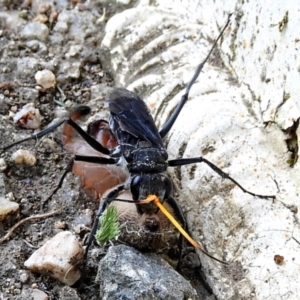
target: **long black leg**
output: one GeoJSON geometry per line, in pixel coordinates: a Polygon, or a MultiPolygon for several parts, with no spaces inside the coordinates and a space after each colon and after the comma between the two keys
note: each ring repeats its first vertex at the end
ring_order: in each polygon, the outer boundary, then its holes
{"type": "Polygon", "coordinates": [[[52,191],[51,195],[46,198],[46,200],[44,200],[42,204],[42,209],[44,206],[53,196],[61,187],[64,180],[67,174],[72,171],[72,166],[73,168],[74,161],[78,161],[87,162],[98,164],[116,164],[117,162],[115,159],[111,158],[95,157],[75,155],[69,162],[63,174],[60,179],[58,184],[54,190],[52,191]]]}
{"type": "Polygon", "coordinates": [[[199,64],[191,80],[187,86],[185,92],[175,110],[171,116],[164,125],[162,129],[161,129],[159,133],[162,139],[169,132],[181,111],[188,98],[191,88],[197,79],[205,64],[206,63],[217,44],[229,24],[230,20],[230,18],[232,14],[229,14],[227,21],[225,25],[217,38],[214,43],[205,59],[199,64]]]}
{"type": "MultiPolygon", "coordinates": [[[[170,197],[167,201],[167,203],[169,203],[174,210],[174,212],[180,222],[182,222],[183,227],[186,232],[187,232],[187,228],[186,219],[185,219],[180,207],[174,199],[170,197]]],[[[203,247],[198,244],[194,241],[195,243],[193,246],[207,256],[223,264],[229,264],[226,262],[216,258],[203,249],[203,247]]],[[[178,263],[177,269],[179,269],[181,264],[181,256],[180,259],[178,263]]],[[[181,243],[181,247],[182,247],[183,239],[182,241],[178,241],[181,243]]],[[[179,254],[182,255],[182,254],[183,253],[179,254]]]]}
{"type": "Polygon", "coordinates": [[[54,124],[46,128],[45,129],[30,136],[21,140],[16,141],[12,143],[1,148],[2,151],[4,151],[14,146],[22,143],[29,140],[36,140],[49,133],[53,131],[58,127],[61,126],[65,121],[66,123],[67,118],[65,118],[54,124]]]}
{"type": "MultiPolygon", "coordinates": [[[[170,197],[164,201],[166,203],[170,205],[173,210],[174,214],[176,218],[181,224],[184,230],[187,231],[187,223],[181,208],[178,204],[174,198],[170,197]]],[[[178,241],[179,253],[179,258],[177,263],[176,270],[179,270],[181,267],[182,259],[182,255],[184,238],[181,233],[178,241]]]]}
{"type": "Polygon", "coordinates": [[[41,205],[42,211],[45,205],[53,196],[61,187],[64,180],[67,174],[72,171],[73,164],[74,162],[74,158],[72,158],[69,162],[63,174],[60,179],[58,184],[54,190],[52,191],[51,195],[46,198],[42,203],[41,205]]]}
{"type": "Polygon", "coordinates": [[[181,208],[178,204],[176,200],[170,196],[170,197],[164,200],[164,203],[166,203],[170,205],[173,210],[174,214],[176,218],[181,224],[184,230],[185,229],[186,229],[187,224],[183,212],[181,208]]]}
{"type": "Polygon", "coordinates": [[[108,158],[96,156],[87,156],[75,155],[74,157],[74,161],[79,161],[92,163],[97,164],[106,164],[110,165],[117,164],[118,161],[116,159],[112,158],[108,158]]]}
{"type": "Polygon", "coordinates": [[[46,198],[42,203],[41,208],[43,209],[45,205],[61,187],[64,180],[67,174],[72,171],[72,166],[73,168],[74,161],[78,161],[87,162],[98,164],[116,164],[117,162],[118,161],[112,158],[95,157],[75,155],[69,162],[63,174],[60,179],[58,184],[54,190],[52,191],[51,195],[46,198]]]}
{"type": "Polygon", "coordinates": [[[5,146],[0,150],[4,151],[14,146],[29,140],[36,140],[55,130],[57,127],[61,126],[65,122],[74,128],[91,147],[103,154],[109,155],[110,151],[106,148],[104,147],[97,141],[86,132],[74,121],[68,117],[66,117],[51,126],[24,139],[20,140],[8,145],[5,146]]]}
{"type": "Polygon", "coordinates": [[[115,189],[110,192],[107,196],[107,197],[101,200],[98,210],[96,214],[92,229],[89,235],[88,239],[86,243],[85,256],[85,260],[87,257],[88,251],[95,237],[95,234],[98,228],[99,222],[99,218],[103,213],[108,205],[114,200],[123,189],[124,191],[124,185],[120,185],[122,186],[119,186],[115,189]]]}
{"type": "Polygon", "coordinates": [[[206,164],[213,170],[223,178],[228,179],[234,183],[244,192],[256,197],[268,199],[267,198],[275,199],[275,195],[261,195],[253,193],[247,190],[242,186],[228,174],[223,171],[215,165],[206,159],[202,157],[196,157],[194,158],[187,158],[171,160],[168,161],[168,166],[172,167],[181,166],[189,164],[198,163],[204,162],[206,164]]]}

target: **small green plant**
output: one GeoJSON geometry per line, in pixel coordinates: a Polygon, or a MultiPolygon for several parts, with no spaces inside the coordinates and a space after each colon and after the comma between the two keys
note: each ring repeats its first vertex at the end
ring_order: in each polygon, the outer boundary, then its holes
{"type": "Polygon", "coordinates": [[[66,104],[62,101],[58,99],[54,99],[53,101],[57,104],[62,107],[66,107],[66,104]]]}
{"type": "Polygon", "coordinates": [[[105,244],[106,242],[118,237],[120,233],[120,225],[118,221],[118,216],[117,209],[113,206],[109,206],[102,215],[99,219],[99,228],[96,233],[95,237],[98,243],[101,245],[105,244]]]}

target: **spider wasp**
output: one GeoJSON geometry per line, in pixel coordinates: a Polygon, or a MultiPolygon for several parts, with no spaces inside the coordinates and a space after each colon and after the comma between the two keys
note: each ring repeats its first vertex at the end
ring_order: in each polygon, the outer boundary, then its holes
{"type": "Polygon", "coordinates": [[[187,86],[185,92],[173,113],[160,130],[156,126],[154,121],[144,101],[135,93],[123,88],[117,88],[112,91],[108,98],[109,121],[98,120],[89,125],[86,132],[75,121],[81,117],[89,114],[91,110],[86,106],[77,107],[72,113],[55,124],[22,140],[17,141],[2,148],[3,152],[11,147],[32,139],[36,140],[53,131],[59,126],[64,125],[64,133],[63,142],[65,149],[74,154],[72,162],[73,173],[81,176],[85,189],[94,193],[98,197],[102,198],[96,216],[95,221],[87,242],[86,253],[87,253],[96,232],[99,218],[110,204],[116,201],[134,204],[137,214],[143,218],[143,226],[150,232],[156,232],[160,230],[160,219],[156,216],[162,212],[174,225],[181,232],[181,241],[183,236],[197,249],[213,259],[222,263],[226,263],[212,256],[190,237],[186,231],[186,221],[183,213],[178,203],[172,196],[172,183],[166,172],[168,167],[174,167],[197,163],[204,163],[223,178],[231,181],[235,184],[244,192],[256,197],[265,198],[275,198],[270,195],[261,195],[248,191],[230,176],[215,165],[203,157],[168,159],[168,154],[162,140],[169,132],[188,99],[189,93],[192,87],[231,20],[229,15],[227,22],[216,39],[205,59],[201,62],[187,86]],[[88,150],[78,151],[72,147],[75,132],[81,136],[88,150]],[[118,198],[124,193],[130,191],[131,199],[118,198]],[[101,197],[108,190],[105,197],[101,197]],[[171,215],[168,210],[172,211],[171,215]]]}

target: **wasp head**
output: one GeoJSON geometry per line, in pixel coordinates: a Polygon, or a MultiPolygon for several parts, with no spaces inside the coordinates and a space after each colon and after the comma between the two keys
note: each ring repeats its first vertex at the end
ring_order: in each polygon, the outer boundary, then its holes
{"type": "MultiPolygon", "coordinates": [[[[158,197],[162,203],[169,197],[172,191],[172,184],[170,180],[167,176],[160,174],[141,174],[133,177],[131,183],[131,187],[130,187],[133,198],[136,201],[142,200],[146,199],[149,195],[154,195],[158,197]]],[[[155,213],[159,210],[156,205],[152,203],[145,204],[137,204],[137,209],[139,213],[155,213]]]]}

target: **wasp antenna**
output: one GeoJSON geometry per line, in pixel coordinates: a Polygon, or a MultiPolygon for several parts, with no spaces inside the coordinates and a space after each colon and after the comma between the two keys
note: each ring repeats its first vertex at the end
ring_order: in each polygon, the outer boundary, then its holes
{"type": "Polygon", "coordinates": [[[198,247],[193,246],[196,248],[196,249],[200,251],[207,256],[216,261],[225,265],[229,265],[229,263],[221,260],[213,256],[207,252],[197,243],[198,247]]]}
{"type": "Polygon", "coordinates": [[[185,94],[188,98],[188,95],[192,86],[198,77],[204,66],[207,61],[211,55],[217,44],[223,35],[230,22],[230,19],[233,13],[230,13],[228,16],[227,22],[226,23],[216,39],[215,40],[209,52],[205,58],[198,66],[193,76],[186,89],[186,92],[185,94]]]}
{"type": "Polygon", "coordinates": [[[116,198],[114,199],[110,199],[109,202],[117,201],[118,202],[123,202],[127,203],[140,204],[140,201],[136,200],[124,199],[116,198]]]}
{"type": "Polygon", "coordinates": [[[168,132],[169,132],[181,111],[183,107],[188,99],[190,91],[193,85],[197,79],[207,61],[211,55],[217,44],[223,35],[230,22],[230,19],[233,13],[229,13],[227,21],[226,23],[216,39],[215,40],[207,55],[203,61],[198,65],[194,74],[187,86],[185,92],[175,110],[171,116],[164,125],[162,129],[161,129],[159,133],[161,137],[161,138],[165,137],[168,132]]]}
{"type": "Polygon", "coordinates": [[[182,227],[177,221],[168,211],[160,202],[158,197],[154,195],[150,195],[145,199],[138,202],[141,204],[145,204],[151,202],[158,206],[161,211],[170,221],[187,240],[192,244],[194,248],[200,251],[204,254],[212,259],[221,263],[224,264],[228,265],[228,263],[218,259],[214,257],[207,252],[194,240],[191,237],[182,227]]]}

